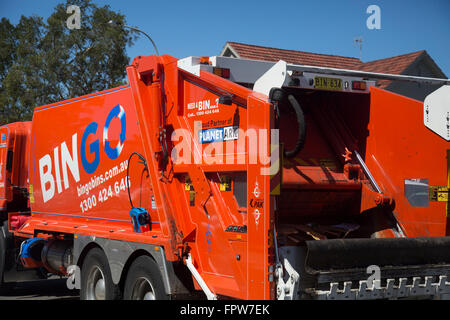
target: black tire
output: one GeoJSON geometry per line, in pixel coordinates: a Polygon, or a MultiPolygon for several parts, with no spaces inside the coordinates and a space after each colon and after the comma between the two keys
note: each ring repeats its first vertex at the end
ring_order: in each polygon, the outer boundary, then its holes
{"type": "Polygon", "coordinates": [[[166,294],[161,273],[156,262],[150,256],[139,256],[132,264],[127,274],[125,283],[124,296],[124,300],[168,300],[170,296],[166,294]]]}
{"type": "Polygon", "coordinates": [[[121,298],[121,294],[119,286],[114,284],[112,278],[108,260],[103,251],[99,248],[93,248],[88,253],[83,263],[81,271],[81,281],[80,300],[117,300],[121,298]]]}
{"type": "Polygon", "coordinates": [[[10,236],[6,226],[5,226],[0,223],[0,295],[7,295],[11,290],[15,283],[11,282],[6,283],[4,280],[4,275],[5,271],[11,269],[11,261],[8,261],[8,259],[13,259],[10,252],[8,252],[8,247],[10,244],[10,236]]]}
{"type": "Polygon", "coordinates": [[[4,274],[6,262],[6,240],[4,234],[3,224],[0,223],[0,293],[2,293],[6,290],[6,286],[4,282],[4,274]]]}

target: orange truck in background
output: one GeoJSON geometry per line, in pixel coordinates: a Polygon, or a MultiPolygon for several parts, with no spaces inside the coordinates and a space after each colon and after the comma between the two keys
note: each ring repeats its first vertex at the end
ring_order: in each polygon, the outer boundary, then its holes
{"type": "Polygon", "coordinates": [[[36,108],[31,122],[7,124],[1,127],[0,160],[0,287],[4,287],[22,272],[42,277],[57,274],[79,282],[81,300],[189,298],[199,293],[210,299],[383,299],[425,296],[444,299],[450,292],[450,243],[448,221],[448,194],[450,185],[449,80],[375,74],[354,71],[219,57],[189,57],[184,59],[162,56],[137,56],[127,68],[128,85],[36,108]],[[440,84],[444,85],[428,96],[424,103],[376,88],[374,78],[440,84]]]}

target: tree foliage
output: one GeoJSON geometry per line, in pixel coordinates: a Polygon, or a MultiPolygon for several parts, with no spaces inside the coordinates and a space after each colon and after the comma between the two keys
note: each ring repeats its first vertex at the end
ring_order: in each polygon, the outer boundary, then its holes
{"type": "Polygon", "coordinates": [[[41,17],[36,16],[28,17],[22,16],[18,24],[14,26],[4,17],[0,22],[0,125],[16,121],[30,120],[35,107],[103,90],[125,84],[125,68],[130,59],[126,54],[126,47],[134,42],[134,34],[118,26],[125,23],[125,16],[114,11],[108,6],[99,7],[89,0],[69,0],[65,3],[57,5],[51,15],[46,21],[41,17]],[[81,29],[68,29],[66,22],[70,15],[66,9],[71,5],[76,5],[80,8],[81,18],[81,29]],[[109,24],[111,20],[118,24],[109,24]]]}

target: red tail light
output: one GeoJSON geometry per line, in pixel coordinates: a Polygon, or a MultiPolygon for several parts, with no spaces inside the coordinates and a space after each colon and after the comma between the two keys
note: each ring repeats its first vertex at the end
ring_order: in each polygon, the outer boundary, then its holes
{"type": "Polygon", "coordinates": [[[367,86],[366,87],[366,82],[362,81],[352,81],[352,89],[355,90],[366,90],[367,86]]]}
{"type": "Polygon", "coordinates": [[[214,74],[224,78],[230,78],[230,69],[214,67],[213,70],[213,72],[214,74]]]}

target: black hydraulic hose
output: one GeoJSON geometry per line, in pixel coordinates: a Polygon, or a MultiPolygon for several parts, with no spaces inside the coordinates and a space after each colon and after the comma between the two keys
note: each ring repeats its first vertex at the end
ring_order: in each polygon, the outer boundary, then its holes
{"type": "Polygon", "coordinates": [[[283,155],[287,158],[291,158],[295,156],[303,147],[305,142],[306,134],[306,124],[303,111],[300,105],[297,101],[293,95],[288,95],[288,99],[291,105],[295,111],[298,125],[298,136],[297,141],[295,147],[291,150],[285,150],[283,155]]]}
{"type": "Polygon", "coordinates": [[[133,155],[137,155],[143,162],[144,165],[147,169],[147,165],[145,157],[140,154],[136,152],[132,152],[128,160],[127,169],[126,182],[128,194],[129,199],[132,210],[134,207],[131,198],[130,192],[129,181],[129,172],[131,157],[132,159],[133,155]]]}
{"type": "Polygon", "coordinates": [[[168,162],[168,149],[167,142],[165,134],[165,130],[164,129],[164,133],[160,138],[160,143],[162,150],[163,155],[162,156],[162,174],[160,180],[162,181],[164,177],[165,169],[168,162]]]}

